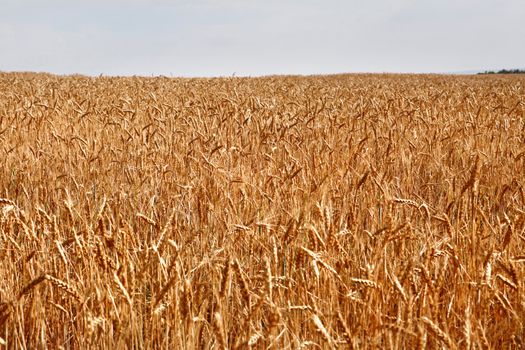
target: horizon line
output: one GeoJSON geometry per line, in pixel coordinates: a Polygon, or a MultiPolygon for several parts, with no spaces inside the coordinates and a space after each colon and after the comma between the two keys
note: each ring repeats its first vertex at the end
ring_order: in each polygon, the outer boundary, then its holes
{"type": "Polygon", "coordinates": [[[71,73],[59,73],[48,71],[12,70],[0,70],[1,74],[33,74],[50,75],[60,77],[66,77],[79,76],[93,78],[101,77],[118,78],[131,77],[146,78],[202,79],[225,78],[255,78],[278,77],[304,77],[327,76],[354,75],[474,75],[489,71],[496,71],[498,70],[470,70],[456,71],[434,72],[404,72],[382,71],[354,71],[322,73],[288,73],[248,74],[238,74],[234,72],[230,75],[223,75],[219,74],[215,75],[173,75],[172,73],[166,74],[127,74],[110,74],[102,72],[97,74],[75,72],[71,73]]]}

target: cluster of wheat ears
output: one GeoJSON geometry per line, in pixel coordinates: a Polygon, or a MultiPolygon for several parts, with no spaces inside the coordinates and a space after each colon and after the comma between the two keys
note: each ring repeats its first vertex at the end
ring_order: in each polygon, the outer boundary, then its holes
{"type": "Polygon", "coordinates": [[[339,75],[335,76],[198,79],[83,77],[22,73],[0,73],[0,343],[9,348],[262,349],[337,348],[362,349],[381,348],[460,349],[519,348],[525,341],[525,118],[525,78],[506,76],[339,75]]]}

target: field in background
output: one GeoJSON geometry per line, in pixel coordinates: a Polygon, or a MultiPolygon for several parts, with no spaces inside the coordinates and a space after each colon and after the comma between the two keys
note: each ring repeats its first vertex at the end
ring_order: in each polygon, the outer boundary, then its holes
{"type": "Polygon", "coordinates": [[[259,348],[459,348],[463,349],[516,348],[525,342],[525,77],[513,76],[340,75],[336,76],[202,79],[62,77],[23,73],[0,75],[0,342],[10,348],[259,348]]]}

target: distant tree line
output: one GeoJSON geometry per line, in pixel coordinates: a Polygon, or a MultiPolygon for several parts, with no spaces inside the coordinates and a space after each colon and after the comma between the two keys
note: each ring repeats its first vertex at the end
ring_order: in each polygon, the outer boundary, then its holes
{"type": "Polygon", "coordinates": [[[501,69],[503,70],[495,71],[485,71],[477,74],[525,74],[525,70],[521,69],[512,69],[506,70],[508,69],[501,69]]]}

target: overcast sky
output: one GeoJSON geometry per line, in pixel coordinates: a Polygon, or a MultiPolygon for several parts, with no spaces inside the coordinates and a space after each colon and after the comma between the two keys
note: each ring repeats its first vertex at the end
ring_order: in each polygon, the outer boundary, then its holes
{"type": "Polygon", "coordinates": [[[118,75],[227,76],[233,75],[304,74],[350,72],[451,72],[475,69],[525,68],[525,0],[264,0],[105,0],[75,1],[45,0],[0,0],[0,71],[42,71],[64,74],[72,73],[118,75]]]}

